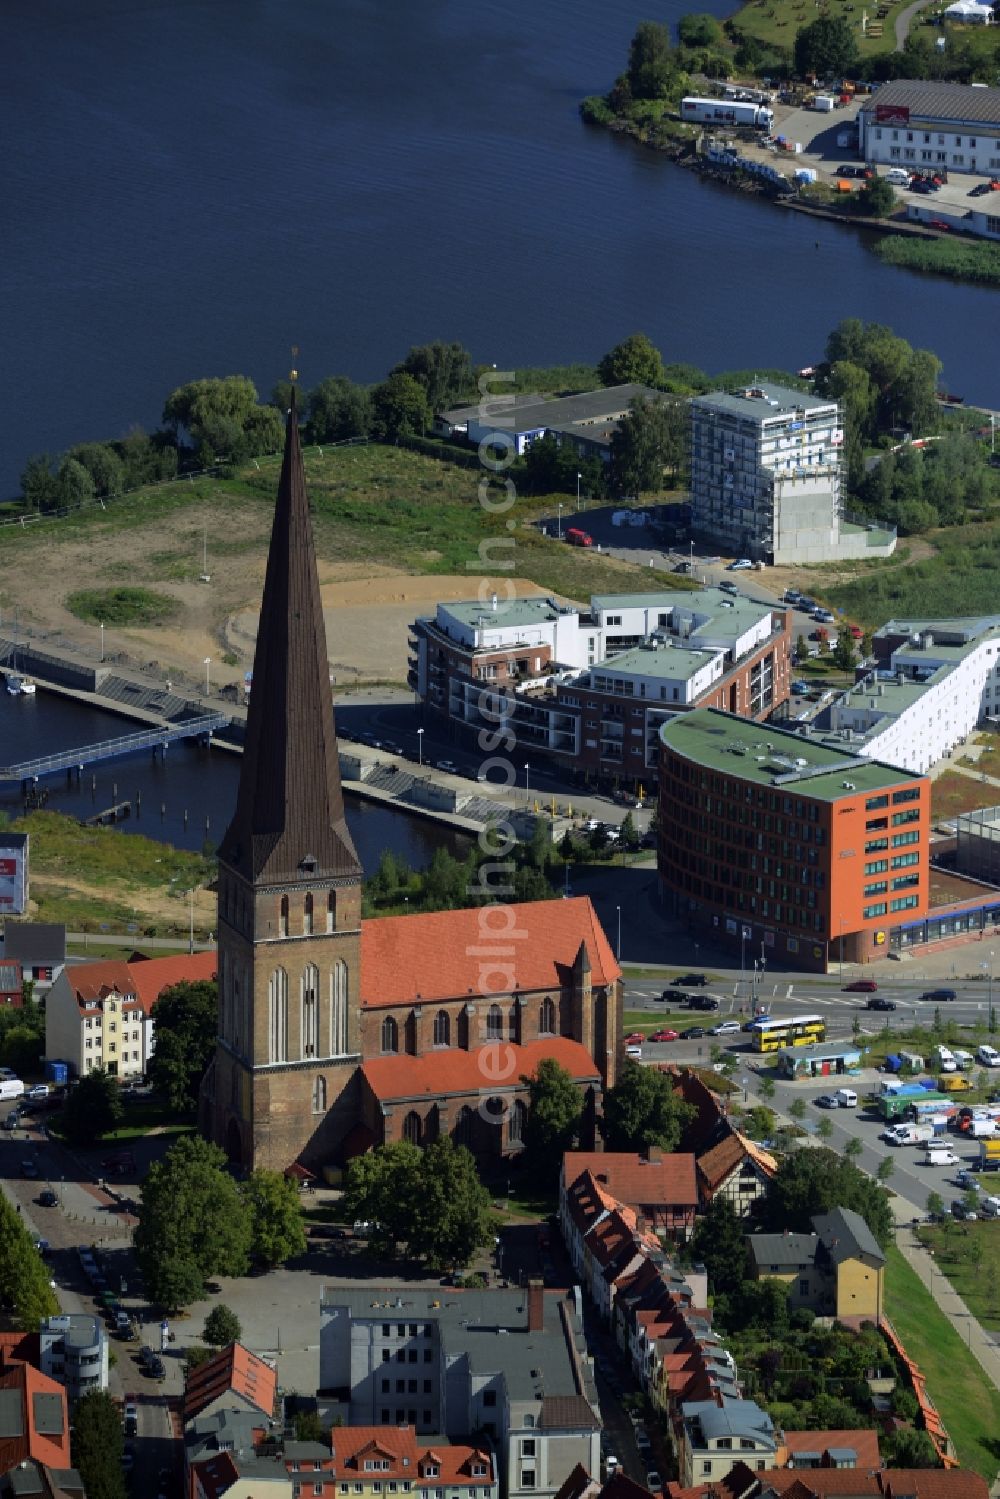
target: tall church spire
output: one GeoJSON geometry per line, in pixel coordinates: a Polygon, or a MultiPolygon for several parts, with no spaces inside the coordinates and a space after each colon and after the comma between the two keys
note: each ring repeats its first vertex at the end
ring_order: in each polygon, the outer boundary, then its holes
{"type": "Polygon", "coordinates": [[[324,624],[293,387],[258,629],[244,752],[235,813],[221,846],[221,858],[246,879],[268,883],[324,877],[361,877],[361,867],[345,820],[324,624]]]}

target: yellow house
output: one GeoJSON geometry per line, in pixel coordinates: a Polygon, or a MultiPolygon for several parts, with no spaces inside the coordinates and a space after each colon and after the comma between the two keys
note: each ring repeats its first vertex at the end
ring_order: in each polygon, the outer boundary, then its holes
{"type": "Polygon", "coordinates": [[[832,1315],[842,1322],[855,1325],[866,1320],[879,1323],[883,1309],[885,1256],[863,1218],[852,1210],[837,1207],[830,1212],[812,1217],[812,1233],[752,1234],[748,1240],[750,1258],[755,1278],[777,1279],[788,1287],[791,1307],[806,1306],[820,1315],[832,1315]]]}

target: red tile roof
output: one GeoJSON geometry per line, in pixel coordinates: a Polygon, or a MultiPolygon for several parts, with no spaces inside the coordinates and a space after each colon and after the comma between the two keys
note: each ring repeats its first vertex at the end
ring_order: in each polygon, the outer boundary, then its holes
{"type": "Polygon", "coordinates": [[[733,1129],[723,1140],[699,1157],[697,1163],[698,1173],[710,1192],[715,1192],[731,1173],[746,1160],[756,1166],[762,1177],[772,1177],[777,1169],[777,1163],[773,1156],[733,1129]]]}
{"type": "Polygon", "coordinates": [[[222,1395],[238,1395],[250,1407],[270,1418],[274,1411],[277,1382],[276,1371],[237,1341],[189,1373],[185,1390],[184,1407],[184,1421],[191,1420],[222,1395]]]}
{"type": "Polygon", "coordinates": [[[807,1495],[815,1495],[822,1499],[828,1496],[866,1496],[880,1494],[879,1474],[870,1470],[837,1468],[795,1469],[784,1468],[760,1471],[759,1476],[765,1490],[770,1490],[788,1499],[790,1490],[796,1490],[790,1499],[798,1499],[803,1485],[807,1495]]]}
{"type": "Polygon", "coordinates": [[[85,1007],[92,1006],[105,993],[113,991],[123,996],[136,996],[136,989],[128,964],[122,960],[102,960],[89,963],[68,966],[63,970],[78,1003],[85,1007]]]}
{"type": "Polygon", "coordinates": [[[0,1391],[15,1395],[4,1434],[0,1438],[0,1474],[7,1473],[30,1459],[48,1468],[65,1469],[70,1466],[70,1439],[66,1392],[63,1386],[27,1363],[11,1362],[0,1373],[0,1391]]]}
{"type": "Polygon", "coordinates": [[[237,1482],[241,1475],[238,1462],[231,1452],[220,1452],[193,1464],[192,1471],[196,1475],[198,1487],[197,1492],[206,1499],[219,1499],[237,1482]]]}
{"type": "Polygon", "coordinates": [[[492,1456],[488,1449],[468,1445],[439,1442],[431,1446],[418,1446],[414,1426],[349,1427],[335,1428],[331,1433],[334,1463],[333,1470],[338,1479],[364,1475],[364,1460],[377,1458],[390,1464],[377,1472],[378,1479],[411,1479],[422,1487],[442,1488],[462,1484],[490,1485],[495,1482],[492,1456]],[[437,1465],[438,1473],[431,1476],[427,1470],[429,1465],[437,1465]],[[485,1474],[474,1474],[473,1467],[485,1466],[485,1474]]]}
{"type": "Polygon", "coordinates": [[[395,1100],[406,1101],[450,1096],[502,1094],[521,1087],[521,1075],[532,1076],[540,1061],[553,1058],[577,1081],[599,1081],[599,1071],[591,1056],[580,1043],[562,1037],[553,1037],[522,1045],[500,1042],[469,1052],[461,1050],[438,1051],[424,1056],[397,1055],[369,1059],[363,1063],[363,1075],[379,1101],[395,1100]]]}
{"type": "Polygon", "coordinates": [[[587,1171],[619,1201],[638,1208],[694,1207],[699,1203],[694,1154],[663,1154],[658,1161],[646,1161],[639,1153],[615,1152],[567,1152],[564,1157],[563,1168],[567,1184],[575,1183],[583,1172],[587,1171]]]}
{"type": "Polygon", "coordinates": [[[189,955],[181,955],[127,962],[120,960],[105,960],[67,966],[65,974],[77,1001],[85,1007],[94,1003],[105,993],[113,991],[123,996],[134,996],[148,1016],[161,991],[180,982],[215,978],[219,961],[214,950],[189,955]]]}
{"type": "Polygon", "coordinates": [[[799,1452],[824,1453],[833,1448],[854,1450],[857,1457],[856,1468],[869,1470],[881,1468],[882,1464],[877,1431],[873,1429],[822,1430],[802,1431],[784,1430],[782,1444],[793,1458],[799,1452]]]}
{"type": "Polygon", "coordinates": [[[970,1469],[949,1469],[904,1470],[900,1469],[885,1470],[880,1477],[884,1493],[892,1499],[896,1496],[914,1496],[918,1499],[986,1499],[990,1491],[984,1479],[970,1469]]]}
{"type": "Polygon", "coordinates": [[[365,920],[362,924],[361,953],[361,1004],[368,1008],[412,1003],[417,996],[426,1003],[470,996],[554,989],[567,981],[582,942],[586,944],[594,986],[607,986],[620,976],[621,970],[588,897],[566,899],[530,902],[507,908],[486,907],[365,920]],[[509,933],[496,922],[497,908],[515,918],[509,933]]]}

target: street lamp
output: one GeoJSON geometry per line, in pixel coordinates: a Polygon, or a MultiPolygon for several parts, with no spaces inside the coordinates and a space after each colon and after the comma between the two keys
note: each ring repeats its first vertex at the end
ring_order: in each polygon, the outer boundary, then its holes
{"type": "Polygon", "coordinates": [[[211,657],[206,657],[203,664],[206,666],[206,695],[210,694],[210,671],[211,657]]]}
{"type": "Polygon", "coordinates": [[[104,658],[104,632],[105,626],[103,621],[99,621],[100,635],[100,660],[103,664],[104,658]]]}
{"type": "Polygon", "coordinates": [[[525,778],[526,800],[526,810],[530,803],[529,775],[530,767],[527,763],[524,766],[525,778]]]}
{"type": "Polygon", "coordinates": [[[418,750],[418,766],[422,769],[422,741],[424,733],[424,728],[417,728],[418,750]]]}
{"type": "Polygon", "coordinates": [[[741,924],[741,995],[746,981],[745,958],[745,954],[747,935],[747,928],[741,924]]]}
{"type": "Polygon", "coordinates": [[[562,502],[559,500],[557,508],[557,539],[562,539],[561,526],[561,520],[562,502]]]}
{"type": "Polygon", "coordinates": [[[616,907],[617,917],[617,948],[616,955],[619,963],[621,959],[621,909],[620,905],[616,907]]]}
{"type": "Polygon", "coordinates": [[[841,913],[840,920],[839,957],[839,975],[842,980],[843,977],[844,953],[844,933],[845,917],[841,913]]]}
{"type": "Polygon", "coordinates": [[[582,476],[581,472],[577,472],[576,479],[576,495],[577,511],[580,511],[580,488],[582,476]]]}
{"type": "Polygon", "coordinates": [[[690,541],[690,555],[689,572],[693,575],[694,549],[694,543],[692,538],[690,541]]]}

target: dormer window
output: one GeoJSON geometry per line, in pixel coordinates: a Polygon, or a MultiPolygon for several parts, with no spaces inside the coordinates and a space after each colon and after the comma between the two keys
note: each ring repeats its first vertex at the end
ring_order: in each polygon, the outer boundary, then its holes
{"type": "Polygon", "coordinates": [[[301,860],[300,867],[306,874],[314,874],[318,866],[318,860],[312,854],[308,854],[301,860]]]}
{"type": "Polygon", "coordinates": [[[430,1463],[425,1465],[423,1472],[425,1477],[434,1478],[439,1476],[439,1468],[437,1464],[430,1463]]]}

